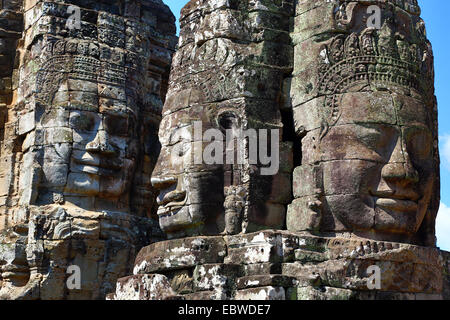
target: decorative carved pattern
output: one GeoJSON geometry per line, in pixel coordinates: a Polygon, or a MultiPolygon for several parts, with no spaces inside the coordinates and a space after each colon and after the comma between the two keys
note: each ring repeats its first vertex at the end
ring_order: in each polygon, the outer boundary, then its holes
{"type": "Polygon", "coordinates": [[[347,36],[341,35],[335,37],[328,48],[324,48],[319,59],[321,63],[320,70],[321,74],[318,86],[318,96],[325,96],[324,109],[324,123],[329,127],[334,126],[340,117],[339,94],[344,93],[350,88],[359,85],[363,87],[376,83],[392,84],[416,90],[424,96],[433,96],[433,71],[429,61],[432,56],[429,47],[420,47],[415,44],[409,44],[403,41],[396,43],[383,41],[379,31],[372,29],[365,29],[360,35],[353,33],[347,36]]]}
{"type": "MultiPolygon", "coordinates": [[[[71,79],[95,82],[101,84],[122,86],[123,88],[126,84],[126,77],[127,71],[125,67],[100,60],[94,56],[88,56],[65,54],[56,44],[53,48],[53,55],[45,61],[37,75],[36,82],[36,100],[48,106],[52,104],[53,99],[61,84],[64,80],[71,79]]],[[[56,43],[60,45],[61,41],[56,43]]],[[[69,46],[70,42],[66,45],[69,46]]]]}
{"type": "Polygon", "coordinates": [[[230,186],[224,188],[225,192],[225,200],[224,202],[225,214],[226,234],[234,235],[240,233],[242,230],[243,214],[243,210],[245,206],[246,202],[247,192],[246,188],[241,186],[230,186]]]}

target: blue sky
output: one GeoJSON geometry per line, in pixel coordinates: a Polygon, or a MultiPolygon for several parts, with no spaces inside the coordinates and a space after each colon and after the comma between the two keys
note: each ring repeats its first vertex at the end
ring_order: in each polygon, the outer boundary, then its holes
{"type": "MultiPolygon", "coordinates": [[[[426,23],[427,27],[428,37],[432,43],[435,57],[436,81],[436,94],[438,99],[439,113],[439,126],[441,162],[441,206],[437,221],[437,227],[438,246],[445,250],[450,251],[450,120],[450,106],[450,44],[450,39],[449,35],[450,31],[448,18],[450,11],[450,1],[446,0],[419,0],[422,10],[422,16],[426,23]]],[[[181,8],[189,1],[186,0],[164,0],[178,19],[181,8]]]]}
{"type": "Polygon", "coordinates": [[[422,10],[422,18],[425,20],[427,28],[427,34],[433,46],[435,59],[436,81],[436,95],[438,99],[439,119],[440,150],[441,158],[441,206],[436,225],[438,241],[438,246],[445,250],[450,251],[450,120],[450,110],[449,106],[450,102],[450,43],[449,39],[448,14],[450,11],[450,1],[446,0],[419,0],[422,10]]]}

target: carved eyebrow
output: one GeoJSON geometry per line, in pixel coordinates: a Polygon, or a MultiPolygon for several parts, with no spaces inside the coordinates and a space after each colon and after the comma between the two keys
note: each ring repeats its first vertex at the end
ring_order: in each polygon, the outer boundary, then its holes
{"type": "Polygon", "coordinates": [[[106,110],[102,113],[98,113],[104,116],[120,117],[121,118],[126,119],[130,117],[135,121],[136,121],[137,117],[135,112],[128,112],[132,109],[128,109],[127,107],[127,111],[124,112],[122,111],[115,112],[111,110],[106,110]]]}
{"type": "MultiPolygon", "coordinates": [[[[69,111],[83,111],[95,113],[100,113],[99,108],[98,106],[93,107],[95,106],[85,105],[82,106],[78,104],[76,105],[67,105],[61,106],[58,108],[63,108],[69,111]]],[[[54,108],[56,106],[51,106],[51,108],[54,108]]]]}
{"type": "Polygon", "coordinates": [[[394,124],[375,122],[366,122],[358,121],[353,123],[343,124],[344,125],[352,125],[352,124],[366,128],[371,129],[384,128],[388,127],[396,129],[400,129],[400,126],[394,124]]]}
{"type": "Polygon", "coordinates": [[[387,127],[399,130],[409,130],[414,129],[429,132],[431,133],[433,131],[429,127],[422,123],[418,122],[417,122],[410,124],[405,125],[391,124],[386,123],[366,122],[357,122],[353,123],[353,124],[370,129],[385,128],[387,127]]]}

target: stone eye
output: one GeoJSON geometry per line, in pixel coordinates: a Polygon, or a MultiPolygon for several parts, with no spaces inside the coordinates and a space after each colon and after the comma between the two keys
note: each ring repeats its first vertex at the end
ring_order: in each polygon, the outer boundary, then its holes
{"type": "Polygon", "coordinates": [[[183,157],[188,153],[190,148],[190,144],[187,142],[180,139],[180,140],[174,147],[175,149],[174,154],[179,157],[183,157]]]}
{"type": "Polygon", "coordinates": [[[218,116],[217,120],[219,127],[223,130],[228,130],[236,128],[240,127],[239,126],[239,117],[233,112],[228,111],[223,113],[218,116]]]}
{"type": "Polygon", "coordinates": [[[70,119],[70,123],[71,127],[78,131],[86,132],[90,132],[94,130],[95,126],[95,122],[94,118],[87,115],[83,115],[77,114],[79,115],[76,115],[70,119]]]}
{"type": "Polygon", "coordinates": [[[104,124],[107,132],[112,135],[121,136],[127,136],[128,134],[129,123],[127,117],[111,115],[106,115],[105,118],[104,124]]]}
{"type": "Polygon", "coordinates": [[[410,129],[409,132],[407,131],[405,135],[406,139],[407,150],[410,155],[415,159],[422,161],[427,160],[431,157],[432,149],[432,138],[430,133],[424,130],[416,130],[410,129]]]}

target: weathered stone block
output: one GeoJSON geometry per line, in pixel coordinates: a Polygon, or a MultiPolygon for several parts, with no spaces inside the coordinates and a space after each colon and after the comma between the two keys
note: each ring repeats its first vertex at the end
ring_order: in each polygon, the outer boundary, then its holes
{"type": "Polygon", "coordinates": [[[246,276],[262,275],[269,274],[281,274],[281,264],[269,263],[262,263],[258,264],[255,264],[243,265],[243,274],[246,276]]]}
{"type": "Polygon", "coordinates": [[[208,264],[204,265],[196,266],[194,270],[194,288],[199,291],[206,290],[221,289],[231,291],[231,290],[235,284],[235,280],[242,274],[242,266],[233,264],[208,264]]]}
{"type": "Polygon", "coordinates": [[[292,287],[296,286],[297,282],[296,278],[282,275],[255,275],[253,276],[249,276],[238,278],[236,282],[238,290],[250,288],[255,287],[263,287],[267,286],[282,287],[286,288],[288,287],[292,287]]]}
{"type": "Polygon", "coordinates": [[[35,112],[31,112],[26,114],[19,116],[19,121],[18,132],[19,136],[27,133],[34,129],[36,125],[35,122],[35,112]]]}
{"type": "Polygon", "coordinates": [[[156,243],[142,249],[136,258],[134,271],[134,274],[139,274],[148,273],[165,270],[178,269],[188,267],[193,267],[199,264],[222,263],[226,253],[225,243],[222,237],[198,237],[192,238],[180,239],[156,243]]]}
{"type": "Polygon", "coordinates": [[[328,287],[324,287],[320,289],[318,289],[311,287],[302,287],[298,288],[297,295],[297,300],[351,300],[355,294],[352,290],[328,287]]]}
{"type": "Polygon", "coordinates": [[[250,289],[238,290],[234,298],[236,300],[285,300],[286,296],[285,293],[285,289],[282,287],[276,287],[269,286],[265,287],[253,288],[250,289]]]}
{"type": "Polygon", "coordinates": [[[322,220],[322,216],[316,208],[320,206],[320,200],[315,196],[307,196],[296,199],[288,206],[287,215],[287,226],[288,230],[293,231],[309,231],[318,230],[321,224],[322,220]]]}
{"type": "Polygon", "coordinates": [[[201,291],[199,292],[198,292],[182,295],[183,299],[186,300],[190,300],[194,301],[199,300],[217,300],[217,292],[213,291],[201,291]]]}
{"type": "Polygon", "coordinates": [[[192,268],[185,270],[176,270],[165,272],[165,275],[168,279],[173,290],[179,294],[188,294],[194,292],[194,280],[192,268]]]}
{"type": "Polygon", "coordinates": [[[276,263],[282,261],[281,240],[282,242],[281,236],[274,233],[266,232],[262,232],[247,235],[228,237],[228,254],[225,260],[225,263],[241,264],[248,264],[265,263],[269,262],[276,263]]]}
{"type": "Polygon", "coordinates": [[[164,300],[176,295],[176,294],[172,289],[169,282],[165,276],[157,274],[152,274],[150,275],[135,275],[119,279],[117,283],[117,288],[112,300],[164,300]]]}

